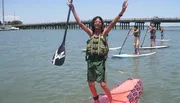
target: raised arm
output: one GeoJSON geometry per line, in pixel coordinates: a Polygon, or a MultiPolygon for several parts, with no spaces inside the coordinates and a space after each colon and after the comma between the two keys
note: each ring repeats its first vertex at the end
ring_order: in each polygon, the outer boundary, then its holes
{"type": "Polygon", "coordinates": [[[121,11],[114,19],[109,25],[106,30],[104,30],[103,34],[106,35],[107,35],[117,22],[120,18],[122,16],[123,16],[124,13],[128,5],[127,6],[127,1],[129,0],[125,0],[122,6],[122,10],[121,11]]]}
{"type": "Polygon", "coordinates": [[[92,35],[92,30],[90,29],[82,23],[77,14],[75,10],[75,8],[73,4],[72,5],[71,0],[69,0],[67,4],[71,9],[73,14],[76,21],[83,30],[90,36],[92,35]]]}

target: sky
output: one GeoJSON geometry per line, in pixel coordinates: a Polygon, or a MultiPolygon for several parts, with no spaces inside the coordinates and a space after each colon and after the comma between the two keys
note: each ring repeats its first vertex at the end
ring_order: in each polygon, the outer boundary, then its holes
{"type": "MultiPolygon", "coordinates": [[[[5,21],[19,20],[23,22],[25,24],[33,23],[54,22],[66,21],[69,8],[66,3],[69,1],[67,0],[4,0],[5,4],[5,12],[4,10],[5,16],[5,21]]],[[[128,0],[128,6],[122,18],[150,18],[155,16],[162,17],[179,17],[180,19],[180,8],[179,3],[180,5],[180,0],[128,0]]],[[[104,19],[114,19],[115,16],[121,11],[123,0],[73,0],[73,3],[75,7],[76,11],[79,16],[81,20],[90,20],[94,17],[96,16],[100,16],[104,19]]],[[[0,6],[0,21],[2,21],[2,3],[0,6]]],[[[74,21],[75,20],[71,13],[70,21],[74,21]]]]}

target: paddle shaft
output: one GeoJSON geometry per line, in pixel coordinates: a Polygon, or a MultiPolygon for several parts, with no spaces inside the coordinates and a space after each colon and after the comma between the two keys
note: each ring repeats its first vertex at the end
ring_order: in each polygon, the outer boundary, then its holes
{"type": "MultiPolygon", "coordinates": [[[[66,36],[69,23],[70,16],[71,10],[70,6],[69,8],[68,15],[66,24],[65,29],[65,31],[63,40],[62,45],[65,45],[66,36]]],[[[74,0],[71,0],[71,4],[73,1],[74,0]]]]}
{"type": "Polygon", "coordinates": [[[148,29],[147,27],[146,33],[143,40],[141,47],[142,47],[147,34],[148,29]]]}
{"type": "Polygon", "coordinates": [[[120,53],[121,55],[121,51],[124,45],[129,34],[132,29],[133,28],[131,28],[128,33],[120,49],[119,55],[120,53]]]}

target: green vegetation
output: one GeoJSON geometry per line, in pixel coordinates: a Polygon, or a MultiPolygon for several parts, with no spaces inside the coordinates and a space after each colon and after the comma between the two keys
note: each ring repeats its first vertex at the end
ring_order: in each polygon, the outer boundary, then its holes
{"type": "Polygon", "coordinates": [[[18,20],[13,20],[15,21],[8,21],[8,25],[18,25],[23,24],[23,22],[18,20]]]}
{"type": "MultiPolygon", "coordinates": [[[[23,24],[23,22],[18,20],[13,20],[15,21],[5,21],[5,24],[8,25],[18,25],[23,24]]],[[[2,25],[2,22],[0,20],[0,25],[2,25]]]]}

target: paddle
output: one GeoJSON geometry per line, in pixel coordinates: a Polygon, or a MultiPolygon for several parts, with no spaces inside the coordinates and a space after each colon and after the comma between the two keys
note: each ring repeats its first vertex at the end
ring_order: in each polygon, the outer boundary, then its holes
{"type": "Polygon", "coordinates": [[[121,55],[121,51],[127,38],[129,34],[132,29],[133,28],[131,28],[128,33],[120,49],[119,55],[120,53],[121,55]]]}
{"type": "MultiPolygon", "coordinates": [[[[66,24],[65,29],[64,37],[62,43],[56,51],[52,59],[52,64],[58,66],[64,65],[63,64],[65,60],[65,55],[66,57],[65,52],[65,43],[67,31],[69,23],[70,13],[71,12],[71,8],[69,8],[67,20],[66,24]]],[[[71,4],[73,1],[74,0],[71,0],[71,4]]]]}
{"type": "Polygon", "coordinates": [[[147,27],[146,33],[143,40],[141,47],[142,47],[147,34],[148,29],[147,27]]]}

